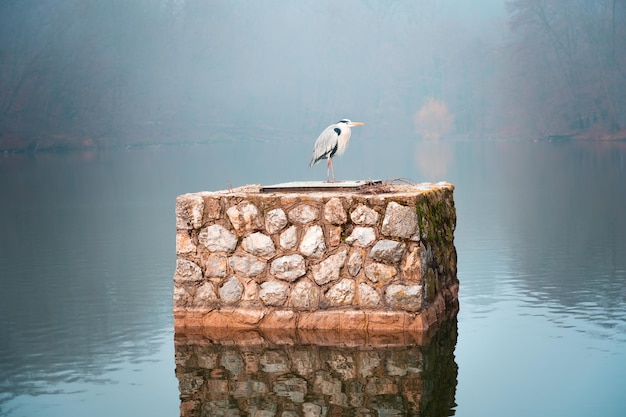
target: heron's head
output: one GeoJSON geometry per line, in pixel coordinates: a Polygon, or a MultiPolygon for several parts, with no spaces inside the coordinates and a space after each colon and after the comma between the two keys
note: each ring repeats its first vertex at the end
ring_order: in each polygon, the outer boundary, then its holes
{"type": "Polygon", "coordinates": [[[343,119],[338,122],[339,123],[343,123],[347,125],[349,127],[361,126],[365,124],[361,122],[354,122],[348,119],[343,119]]]}

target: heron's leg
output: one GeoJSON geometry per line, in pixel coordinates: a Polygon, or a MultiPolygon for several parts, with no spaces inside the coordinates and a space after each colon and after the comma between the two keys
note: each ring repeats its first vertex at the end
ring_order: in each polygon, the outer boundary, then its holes
{"type": "MultiPolygon", "coordinates": [[[[329,157],[327,162],[326,160],[326,182],[330,182],[330,171],[332,168],[333,164],[331,159],[329,157]]],[[[334,173],[333,174],[334,176],[334,173]]]]}
{"type": "Polygon", "coordinates": [[[332,175],[332,180],[328,180],[327,182],[335,182],[334,167],[333,165],[332,158],[329,158],[328,162],[328,166],[332,175]]]}

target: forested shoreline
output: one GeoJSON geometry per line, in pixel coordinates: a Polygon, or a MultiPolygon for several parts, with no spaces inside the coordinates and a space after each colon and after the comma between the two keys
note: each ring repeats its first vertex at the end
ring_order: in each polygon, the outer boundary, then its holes
{"type": "Polygon", "coordinates": [[[214,137],[228,141],[240,137],[281,138],[313,135],[333,118],[351,117],[368,122],[363,134],[379,137],[389,134],[418,139],[424,137],[424,107],[434,102],[445,107],[445,130],[429,136],[466,139],[498,138],[626,140],[626,0],[519,0],[504,2],[503,13],[482,13],[456,7],[454,1],[347,1],[259,2],[184,0],[149,0],[97,2],[20,0],[0,2],[0,152],[16,152],[205,142],[214,137]]]}

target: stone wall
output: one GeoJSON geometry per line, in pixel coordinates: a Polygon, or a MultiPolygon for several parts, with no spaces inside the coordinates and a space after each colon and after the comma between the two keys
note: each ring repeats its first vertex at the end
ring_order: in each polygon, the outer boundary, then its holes
{"type": "Polygon", "coordinates": [[[215,192],[204,192],[181,195],[176,199],[176,268],[174,278],[174,314],[176,331],[186,331],[210,327],[243,329],[248,328],[270,329],[281,328],[353,330],[387,330],[424,331],[443,318],[455,314],[458,308],[455,248],[453,238],[456,221],[452,184],[447,183],[429,183],[416,185],[392,185],[366,191],[281,192],[263,193],[257,185],[215,192]]]}

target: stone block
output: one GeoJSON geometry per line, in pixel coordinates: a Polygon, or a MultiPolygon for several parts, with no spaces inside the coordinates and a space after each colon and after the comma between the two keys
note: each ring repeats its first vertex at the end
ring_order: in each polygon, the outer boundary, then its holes
{"type": "Polygon", "coordinates": [[[275,252],[275,247],[273,242],[271,238],[264,234],[259,232],[255,232],[246,237],[242,241],[242,248],[247,252],[259,257],[269,258],[273,256],[275,252]]]}
{"type": "Polygon", "coordinates": [[[218,298],[213,285],[211,282],[205,282],[197,288],[194,296],[194,300],[196,305],[201,305],[206,302],[211,303],[217,302],[218,298]]]}
{"type": "Polygon", "coordinates": [[[377,290],[369,285],[361,282],[358,286],[358,305],[363,308],[370,308],[379,307],[381,304],[381,299],[380,295],[377,290]]]}
{"type": "Polygon", "coordinates": [[[298,321],[298,328],[305,330],[313,330],[317,329],[322,330],[335,330],[340,328],[343,312],[339,311],[333,311],[319,310],[312,312],[301,312],[298,321]]]}
{"type": "Polygon", "coordinates": [[[332,224],[336,225],[340,225],[346,223],[347,219],[347,214],[340,199],[336,197],[332,197],[324,206],[324,216],[325,220],[332,224]]]}
{"type": "Polygon", "coordinates": [[[297,244],[298,240],[297,227],[292,225],[286,230],[280,234],[279,243],[280,241],[280,247],[287,250],[295,248],[297,244]]]}
{"type": "Polygon", "coordinates": [[[243,292],[243,286],[237,278],[233,276],[227,280],[220,288],[220,299],[226,304],[232,304],[237,302],[241,299],[243,292]]]}
{"type": "Polygon", "coordinates": [[[290,305],[297,309],[316,309],[319,304],[319,287],[307,279],[303,279],[295,284],[291,292],[291,298],[290,305]]]}
{"type": "Polygon", "coordinates": [[[201,281],[203,277],[201,268],[193,262],[183,259],[177,259],[175,272],[174,279],[175,283],[178,282],[192,282],[201,281]]]}
{"type": "Polygon", "coordinates": [[[368,279],[374,283],[379,283],[383,285],[389,282],[396,276],[397,272],[396,268],[393,266],[380,263],[373,262],[366,264],[365,269],[365,274],[368,279]]]}
{"type": "Polygon", "coordinates": [[[217,224],[215,224],[201,230],[198,236],[199,242],[202,245],[212,252],[231,252],[235,250],[238,240],[236,236],[228,230],[222,226],[217,224]]]}
{"type": "Polygon", "coordinates": [[[342,335],[345,339],[345,335],[353,331],[366,330],[367,316],[365,312],[360,310],[349,310],[343,312],[342,319],[341,319],[339,328],[342,332],[342,335]]]}
{"type": "Polygon", "coordinates": [[[204,201],[204,219],[208,221],[212,221],[220,219],[222,216],[220,201],[218,198],[208,196],[207,193],[200,193],[200,196],[202,196],[204,201]]]}
{"type": "Polygon", "coordinates": [[[363,262],[365,258],[365,251],[361,249],[357,248],[352,250],[349,256],[347,264],[347,269],[350,275],[354,277],[359,273],[363,265],[363,262]]]}
{"type": "Polygon", "coordinates": [[[227,273],[227,260],[226,256],[219,254],[207,254],[205,251],[201,257],[202,263],[205,273],[205,277],[210,278],[222,278],[226,277],[227,273]]]}
{"type": "Polygon", "coordinates": [[[360,225],[374,225],[378,222],[379,216],[377,211],[363,204],[359,204],[350,214],[350,217],[353,223],[360,225]]]}
{"type": "Polygon", "coordinates": [[[421,309],[423,300],[423,285],[403,285],[393,284],[386,287],[384,298],[387,305],[395,309],[400,309],[412,312],[418,311],[421,309]]]}
{"type": "Polygon", "coordinates": [[[240,254],[236,254],[228,258],[229,265],[236,274],[246,277],[255,277],[265,272],[267,264],[265,261],[249,254],[242,253],[240,254]]]}
{"type": "Polygon", "coordinates": [[[323,231],[320,225],[314,225],[307,228],[305,232],[299,247],[299,252],[308,257],[317,258],[321,257],[326,249],[323,231]]]}
{"type": "Polygon", "coordinates": [[[366,227],[357,226],[353,230],[350,236],[346,238],[346,243],[353,245],[364,247],[368,246],[375,241],[376,237],[376,233],[372,227],[366,227]]]}
{"type": "Polygon", "coordinates": [[[401,275],[404,280],[417,281],[421,281],[422,273],[422,266],[423,264],[422,259],[424,255],[423,247],[414,244],[408,249],[404,260],[401,265],[401,275]]]}
{"type": "Polygon", "coordinates": [[[176,234],[176,255],[187,255],[196,253],[196,247],[191,238],[187,230],[178,230],[176,234]]]}
{"type": "Polygon", "coordinates": [[[330,287],[330,289],[326,292],[325,296],[329,306],[333,307],[348,306],[352,305],[356,293],[354,280],[350,279],[343,279],[336,284],[330,287]]]}
{"type": "Polygon", "coordinates": [[[271,210],[266,213],[265,218],[265,225],[267,233],[273,234],[278,232],[287,226],[288,222],[287,217],[284,211],[280,208],[276,208],[271,210]]]}
{"type": "MultiPolygon", "coordinates": [[[[316,328],[327,332],[328,343],[342,342],[347,346],[358,346],[359,331],[371,335],[408,329],[424,332],[441,320],[454,316],[458,308],[458,282],[456,278],[456,251],[452,242],[456,218],[452,196],[453,186],[445,183],[414,185],[386,185],[383,193],[369,194],[359,191],[272,192],[265,194],[256,186],[213,192],[180,195],[176,202],[176,252],[178,257],[174,277],[174,307],[175,329],[195,328],[223,328],[241,332],[261,328],[285,332],[287,327],[301,335],[316,328]]],[[[340,392],[335,395],[337,404],[357,403],[363,399],[340,392]]],[[[280,391],[289,396],[288,380],[280,391]]],[[[292,340],[287,333],[283,341],[292,340]]]]}
{"type": "Polygon", "coordinates": [[[409,315],[403,311],[373,311],[368,316],[368,323],[367,325],[368,331],[402,331],[405,329],[409,315]]]}
{"type": "Polygon", "coordinates": [[[294,223],[303,224],[307,224],[312,222],[318,219],[319,215],[319,208],[306,204],[302,204],[289,211],[288,216],[289,220],[294,223]]]}
{"type": "Polygon", "coordinates": [[[298,315],[295,311],[291,310],[278,309],[274,309],[267,313],[261,322],[259,326],[262,329],[295,329],[298,319],[298,315]]]}
{"type": "Polygon", "coordinates": [[[268,281],[261,284],[259,292],[259,297],[265,305],[272,306],[280,306],[284,305],[287,299],[289,291],[289,286],[283,282],[272,281],[268,281]]]}
{"type": "Polygon", "coordinates": [[[255,301],[259,299],[259,284],[255,281],[251,279],[244,279],[243,286],[244,287],[242,296],[240,301],[255,301]]]}
{"type": "Polygon", "coordinates": [[[304,258],[298,254],[294,254],[292,255],[288,255],[275,259],[271,264],[270,273],[277,278],[291,282],[306,274],[306,266],[304,258]]]}
{"type": "Polygon", "coordinates": [[[341,269],[343,266],[347,256],[347,250],[343,250],[328,257],[323,261],[318,264],[311,267],[315,283],[321,286],[335,280],[339,279],[341,269]]]}
{"type": "Polygon", "coordinates": [[[239,232],[245,231],[249,232],[263,229],[263,223],[258,207],[249,201],[242,201],[242,202],[227,209],[226,213],[235,230],[239,232]]]}
{"type": "Polygon", "coordinates": [[[200,195],[194,194],[184,194],[177,197],[175,210],[176,214],[176,229],[199,229],[202,225],[202,221],[204,210],[204,200],[200,195]]]}
{"type": "Polygon", "coordinates": [[[263,227],[263,222],[258,207],[249,201],[242,201],[242,202],[225,210],[228,218],[235,229],[239,232],[245,231],[250,232],[257,230],[261,230],[263,227]]]}
{"type": "Polygon", "coordinates": [[[406,245],[404,243],[391,240],[379,240],[370,251],[369,256],[376,261],[391,264],[398,264],[402,258],[403,254],[404,254],[406,245]]]}
{"type": "Polygon", "coordinates": [[[252,329],[257,328],[260,321],[264,318],[266,311],[262,309],[247,309],[223,308],[218,310],[213,310],[202,317],[201,324],[205,327],[244,329],[252,329]]]}
{"type": "Polygon", "coordinates": [[[326,228],[328,236],[328,243],[330,247],[335,247],[340,245],[341,243],[342,226],[333,226],[327,225],[326,228]]]}
{"type": "Polygon", "coordinates": [[[414,207],[410,207],[404,206],[392,201],[387,206],[381,229],[383,235],[392,237],[409,239],[419,241],[418,217],[414,207]]]}

